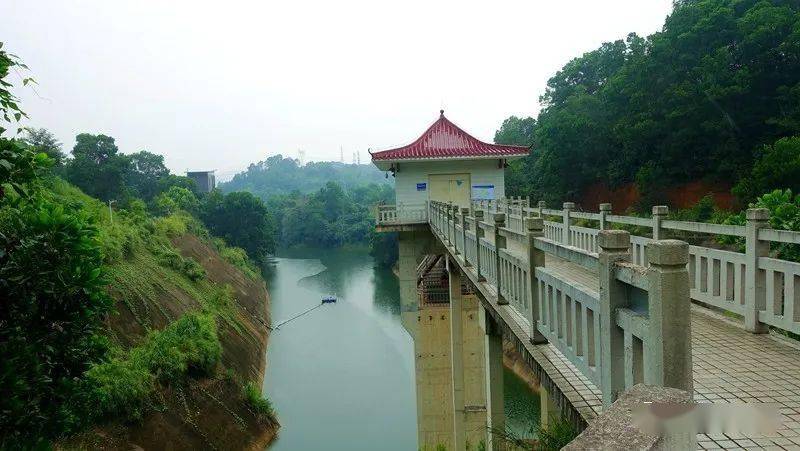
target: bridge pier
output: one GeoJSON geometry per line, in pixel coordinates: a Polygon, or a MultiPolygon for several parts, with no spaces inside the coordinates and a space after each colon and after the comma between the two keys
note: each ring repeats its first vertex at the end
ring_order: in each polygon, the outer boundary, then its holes
{"type": "Polygon", "coordinates": [[[488,433],[487,450],[496,451],[504,449],[502,440],[497,439],[497,434],[504,434],[505,426],[503,374],[503,354],[502,331],[500,326],[491,315],[482,307],[481,316],[485,334],[485,351],[487,427],[488,433]]]}
{"type": "Polygon", "coordinates": [[[449,277],[450,316],[452,377],[453,398],[453,429],[454,435],[453,442],[455,450],[461,450],[466,448],[465,420],[464,381],[464,364],[463,345],[464,341],[463,326],[463,298],[461,290],[461,275],[456,263],[455,265],[448,256],[447,267],[449,277]]]}

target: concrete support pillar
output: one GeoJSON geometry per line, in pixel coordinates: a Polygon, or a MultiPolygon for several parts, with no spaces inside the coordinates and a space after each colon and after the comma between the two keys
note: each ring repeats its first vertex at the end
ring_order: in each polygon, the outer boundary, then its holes
{"type": "Polygon", "coordinates": [[[482,259],[480,250],[481,244],[481,240],[484,236],[484,230],[480,227],[484,219],[484,210],[477,210],[475,213],[475,218],[474,231],[476,238],[476,247],[475,251],[476,259],[476,269],[478,281],[482,282],[486,280],[483,271],[482,266],[486,264],[482,259]]]}
{"type": "Polygon", "coordinates": [[[453,440],[454,450],[462,450],[466,448],[465,420],[464,373],[463,345],[464,341],[462,311],[463,313],[463,299],[461,289],[461,275],[457,264],[448,258],[450,310],[451,353],[453,416],[453,427],[454,435],[453,440]]]}
{"type": "Polygon", "coordinates": [[[626,286],[615,278],[614,264],[620,261],[630,261],[630,232],[619,230],[601,230],[598,235],[598,244],[600,248],[598,272],[600,293],[601,384],[604,406],[609,407],[625,387],[624,331],[616,325],[615,317],[617,308],[627,306],[627,293],[626,286]]]}
{"type": "Polygon", "coordinates": [[[535,272],[537,267],[545,267],[545,252],[535,248],[535,239],[544,236],[543,223],[543,218],[538,218],[526,217],[524,221],[527,234],[527,242],[529,269],[527,275],[528,297],[531,303],[530,307],[531,313],[529,320],[531,324],[530,339],[533,344],[542,344],[548,341],[538,329],[538,324],[541,314],[540,308],[539,289],[535,272]]]}
{"type": "Polygon", "coordinates": [[[769,242],[758,239],[758,230],[769,226],[769,210],[764,208],[754,208],[746,210],[746,249],[745,300],[745,329],[753,333],[768,333],[768,326],[759,320],[759,311],[766,309],[766,273],[758,269],[758,259],[769,254],[769,242]]]}
{"type": "Polygon", "coordinates": [[[501,250],[506,248],[506,237],[501,234],[500,229],[505,227],[505,215],[502,213],[496,213],[494,216],[494,242],[496,250],[495,257],[495,278],[497,293],[497,299],[498,305],[505,305],[509,304],[508,300],[503,296],[501,287],[502,285],[502,263],[500,254],[501,250]]]}
{"type": "Polygon", "coordinates": [[[689,254],[689,243],[677,240],[660,240],[651,242],[646,247],[649,262],[648,273],[649,288],[648,297],[649,323],[648,357],[644,370],[644,384],[682,389],[693,394],[691,344],[691,331],[689,281],[687,266],[689,254]]]}
{"type": "Polygon", "coordinates": [[[572,202],[563,202],[563,231],[562,242],[564,245],[571,246],[571,236],[570,232],[571,220],[571,211],[575,209],[575,204],[572,202]]]}
{"type": "Polygon", "coordinates": [[[662,221],[667,217],[669,211],[668,206],[652,206],[652,218],[653,222],[652,227],[652,238],[655,240],[660,240],[664,239],[663,232],[661,225],[662,221]]]}
{"type": "Polygon", "coordinates": [[[505,430],[505,419],[503,399],[504,395],[503,378],[503,363],[502,332],[498,325],[487,311],[482,308],[482,316],[485,333],[485,343],[486,395],[487,423],[488,436],[487,445],[487,451],[495,451],[502,450],[503,442],[495,439],[497,434],[502,434],[505,430]]]}
{"type": "Polygon", "coordinates": [[[610,228],[610,227],[607,221],[607,216],[612,214],[612,205],[609,203],[602,203],[599,205],[600,223],[600,230],[606,230],[610,228]]]}

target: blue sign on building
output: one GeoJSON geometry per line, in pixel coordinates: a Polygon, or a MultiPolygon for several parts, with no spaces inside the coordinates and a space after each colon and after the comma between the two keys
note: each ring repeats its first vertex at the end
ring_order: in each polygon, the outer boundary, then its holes
{"type": "Polygon", "coordinates": [[[416,190],[419,191],[426,191],[427,185],[427,183],[417,183],[416,186],[416,190]]]}

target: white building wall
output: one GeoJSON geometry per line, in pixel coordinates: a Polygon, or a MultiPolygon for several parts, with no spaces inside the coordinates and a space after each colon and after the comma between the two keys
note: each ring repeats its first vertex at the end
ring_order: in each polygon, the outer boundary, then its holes
{"type": "Polygon", "coordinates": [[[505,197],[504,180],[504,169],[499,167],[499,159],[486,159],[484,160],[455,161],[409,162],[400,162],[398,171],[395,178],[395,187],[397,204],[403,203],[410,204],[426,202],[429,198],[430,187],[428,176],[432,174],[453,174],[470,173],[471,198],[475,197],[474,185],[493,185],[495,198],[505,197]],[[417,184],[426,183],[426,191],[417,191],[417,184]]]}

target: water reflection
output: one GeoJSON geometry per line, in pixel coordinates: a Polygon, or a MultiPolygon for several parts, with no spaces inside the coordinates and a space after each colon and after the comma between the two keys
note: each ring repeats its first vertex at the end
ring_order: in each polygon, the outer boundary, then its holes
{"type": "MultiPolygon", "coordinates": [[[[366,250],[296,249],[265,261],[263,272],[269,288],[273,323],[277,323],[319,303],[322,295],[335,294],[340,301],[285,325],[271,335],[268,353],[265,387],[277,410],[282,426],[279,439],[271,448],[278,450],[324,449],[331,450],[412,450],[450,443],[453,424],[449,312],[448,308],[424,311],[400,312],[400,282],[390,270],[376,269],[366,250]]],[[[482,334],[474,332],[477,322],[468,334],[477,342],[465,345],[465,367],[472,365],[471,376],[465,376],[465,403],[472,407],[472,422],[467,428],[485,435],[485,421],[480,410],[483,382],[478,380],[483,373],[482,334]]],[[[528,418],[531,410],[512,408],[531,396],[529,391],[506,388],[506,403],[510,424],[513,412],[518,411],[528,418]]]]}

